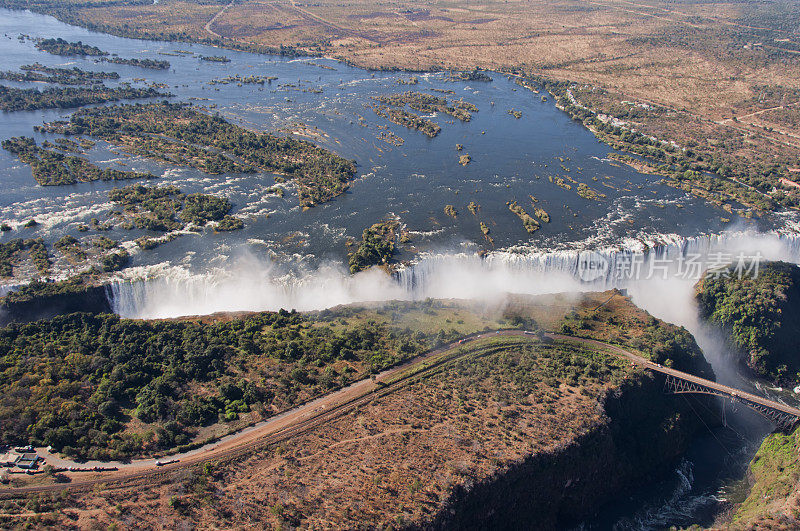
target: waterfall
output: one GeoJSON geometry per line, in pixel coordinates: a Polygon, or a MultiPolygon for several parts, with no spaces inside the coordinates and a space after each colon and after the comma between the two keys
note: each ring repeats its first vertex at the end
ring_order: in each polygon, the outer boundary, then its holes
{"type": "MultiPolygon", "coordinates": [[[[654,293],[670,296],[679,293],[685,298],[704,271],[716,262],[727,263],[741,258],[800,262],[800,235],[772,233],[733,233],[687,238],[669,237],[656,244],[643,244],[639,241],[605,249],[539,252],[514,249],[489,253],[484,257],[467,253],[427,253],[390,276],[376,269],[350,275],[341,264],[325,264],[315,269],[295,269],[251,260],[200,273],[191,273],[178,266],[163,267],[155,271],[133,269],[110,284],[108,293],[113,310],[124,317],[156,318],[206,314],[227,311],[256,311],[286,309],[311,310],[358,302],[436,298],[488,299],[509,293],[536,294],[573,291],[595,291],[617,288],[630,289],[635,300],[647,291],[652,306],[654,293]]],[[[642,304],[648,310],[648,300],[642,304]]]]}

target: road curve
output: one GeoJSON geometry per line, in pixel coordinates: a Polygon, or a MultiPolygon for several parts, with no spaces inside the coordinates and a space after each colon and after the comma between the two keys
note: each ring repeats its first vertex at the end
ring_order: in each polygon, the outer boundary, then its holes
{"type": "MultiPolygon", "coordinates": [[[[280,442],[331,421],[376,398],[398,390],[421,374],[467,355],[478,353],[481,349],[469,349],[436,359],[441,355],[458,347],[469,347],[479,340],[499,336],[516,336],[532,339],[540,336],[537,332],[518,330],[500,330],[468,336],[443,347],[428,352],[401,365],[385,371],[372,378],[361,380],[346,387],[303,404],[196,450],[163,458],[171,463],[157,468],[155,459],[136,460],[129,463],[97,463],[101,466],[115,465],[120,469],[84,478],[72,476],[72,483],[0,488],[0,495],[12,495],[82,489],[101,484],[116,484],[146,478],[157,479],[177,470],[212,460],[234,457],[260,446],[280,442]],[[405,370],[430,360],[434,360],[419,372],[404,376],[405,370]]],[[[578,343],[589,346],[596,350],[623,358],[646,369],[708,387],[735,398],[742,398],[800,418],[800,410],[683,372],[656,364],[618,346],[595,340],[546,332],[543,336],[551,340],[578,343]]],[[[67,461],[50,458],[59,467],[67,461]]],[[[76,466],[96,466],[89,463],[76,466]]],[[[484,350],[493,348],[489,344],[484,350]]]]}

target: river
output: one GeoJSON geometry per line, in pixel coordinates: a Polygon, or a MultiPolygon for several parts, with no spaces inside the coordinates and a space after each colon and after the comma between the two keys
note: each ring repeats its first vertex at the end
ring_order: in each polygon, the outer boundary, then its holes
{"type": "MultiPolygon", "coordinates": [[[[684,325],[695,334],[721,383],[747,386],[732,367],[723,342],[698,324],[691,294],[695,278],[681,274],[681,260],[696,255],[706,266],[716,254],[757,256],[800,262],[794,215],[768,216],[756,221],[735,216],[606,158],[610,149],[556,107],[544,91],[535,93],[494,72],[492,82],[451,81],[445,73],[417,75],[418,85],[400,85],[413,74],[364,71],[329,59],[295,59],[225,50],[192,44],[133,40],[95,33],[28,12],[0,10],[0,70],[13,70],[30,63],[119,72],[119,83],[167,85],[173,101],[192,102],[247,128],[267,132],[307,131],[312,141],[358,162],[358,176],[346,194],[303,213],[293,192],[282,198],[265,193],[276,182],[270,173],[210,176],[189,168],[165,165],[126,154],[100,141],[86,156],[101,166],[155,173],[159,184],[174,184],[184,191],[223,194],[230,199],[246,227],[237,232],[186,234],[151,251],[138,251],[133,241],[145,233],[117,228],[105,234],[135,252],[132,265],[117,276],[107,289],[114,309],[123,316],[153,318],[236,310],[315,309],[357,301],[432,297],[489,298],[508,292],[525,293],[626,288],[635,302],[660,318],[684,325]],[[384,121],[369,108],[375,96],[407,90],[434,91],[451,99],[461,98],[479,108],[469,123],[431,115],[443,128],[435,139],[384,121]],[[398,256],[410,264],[392,276],[372,270],[351,277],[345,266],[348,238],[358,239],[365,228],[389,215],[397,216],[410,233],[412,245],[398,256]],[[168,59],[171,69],[162,71],[50,55],[36,49],[32,40],[20,36],[77,39],[125,58],[168,59]],[[531,195],[552,219],[531,236],[505,204],[514,200],[532,212],[531,195]],[[268,85],[210,82],[234,75],[276,76],[268,85]],[[575,182],[585,183],[606,196],[595,202],[577,196],[575,182]],[[642,273],[628,276],[618,274],[634,257],[641,257],[642,273]],[[405,140],[400,147],[378,137],[388,130],[405,140]],[[229,63],[204,62],[199,57],[225,54],[229,63]],[[466,166],[459,165],[458,143],[473,160],[466,166]],[[492,244],[480,232],[480,220],[491,228],[492,244]],[[444,205],[453,205],[459,213],[454,219],[444,213],[444,205]],[[574,182],[569,190],[551,181],[550,177],[574,182]],[[467,210],[471,200],[481,205],[477,216],[467,210]]],[[[601,512],[582,528],[652,529],[693,523],[710,524],[731,479],[739,478],[768,427],[746,411],[728,411],[728,427],[709,429],[671,473],[601,512]]],[[[0,151],[0,218],[15,228],[0,239],[41,237],[51,244],[64,235],[85,237],[77,228],[91,219],[112,220],[107,192],[116,184],[99,182],[57,187],[38,187],[28,168],[8,152],[0,151]],[[22,227],[29,218],[40,222],[37,227],[22,227]]],[[[3,113],[2,137],[32,136],[40,142],[55,137],[32,131],[37,124],[69,117],[70,110],[3,113]]],[[[70,276],[81,269],[62,260],[54,265],[56,276],[70,276]]],[[[4,290],[27,279],[23,276],[4,281],[4,290]]],[[[3,82],[9,86],[43,86],[38,84],[3,82]]]]}

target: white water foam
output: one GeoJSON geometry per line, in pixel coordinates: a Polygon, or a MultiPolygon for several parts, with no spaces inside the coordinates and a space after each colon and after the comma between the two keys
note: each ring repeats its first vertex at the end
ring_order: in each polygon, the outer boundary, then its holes
{"type": "Polygon", "coordinates": [[[800,262],[800,236],[775,233],[731,233],[694,238],[664,237],[661,242],[636,240],[616,247],[592,251],[566,250],[550,252],[535,252],[513,249],[491,253],[482,258],[473,253],[425,254],[415,263],[390,276],[376,269],[350,276],[343,265],[328,263],[316,268],[301,266],[286,267],[248,256],[201,273],[192,273],[182,267],[165,264],[155,267],[129,269],[111,284],[109,295],[114,311],[125,317],[142,318],[161,318],[229,311],[256,311],[286,309],[311,310],[358,302],[400,299],[450,298],[495,299],[508,293],[539,294],[572,291],[598,291],[613,288],[627,288],[635,302],[658,317],[682,324],[696,278],[680,278],[677,273],[681,258],[696,254],[706,264],[716,252],[727,256],[760,254],[764,259],[800,262]],[[614,273],[630,262],[636,254],[642,262],[638,278],[621,278],[614,273]],[[590,279],[581,267],[587,258],[605,263],[605,269],[592,273],[590,279]],[[662,263],[669,264],[668,270],[661,270],[662,263]]]}

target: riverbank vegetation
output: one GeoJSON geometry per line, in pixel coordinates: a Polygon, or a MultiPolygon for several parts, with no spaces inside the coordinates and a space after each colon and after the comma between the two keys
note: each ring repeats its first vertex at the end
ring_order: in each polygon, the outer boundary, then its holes
{"type": "Polygon", "coordinates": [[[658,105],[626,101],[621,104],[619,95],[590,86],[552,80],[537,76],[517,77],[519,83],[530,87],[541,86],[553,94],[559,107],[593,131],[598,138],[614,148],[631,154],[613,154],[615,158],[639,170],[663,176],[667,183],[721,206],[741,204],[750,209],[737,209],[738,213],[746,217],[783,208],[800,208],[800,192],[794,187],[782,186],[780,179],[789,177],[788,168],[798,164],[797,158],[783,150],[780,143],[771,142],[768,149],[758,150],[752,148],[753,140],[743,141],[739,134],[720,126],[713,131],[693,123],[697,120],[658,105]],[[662,138],[667,135],[673,139],[668,141],[662,138]]]}
{"type": "Polygon", "coordinates": [[[456,81],[469,81],[490,82],[494,80],[487,74],[479,69],[475,69],[471,71],[453,72],[449,74],[449,79],[456,81]]]}
{"type": "Polygon", "coordinates": [[[81,182],[126,180],[131,179],[147,179],[156,178],[152,174],[146,173],[123,171],[99,167],[86,159],[37,146],[34,139],[27,137],[13,137],[2,142],[2,147],[15,155],[23,162],[30,165],[33,176],[37,183],[43,186],[72,185],[81,182]]]}
{"type": "Polygon", "coordinates": [[[8,87],[0,85],[0,111],[29,111],[43,109],[57,108],[62,109],[80,107],[93,104],[112,102],[128,99],[141,99],[172,96],[169,94],[160,92],[153,88],[133,88],[129,86],[110,88],[105,86],[48,88],[41,90],[34,88],[27,89],[8,87]]]}
{"type": "Polygon", "coordinates": [[[696,296],[703,317],[727,332],[733,345],[740,351],[742,364],[759,376],[780,384],[795,385],[800,381],[800,359],[796,351],[797,338],[800,334],[800,267],[782,262],[761,262],[758,266],[750,262],[730,265],[727,274],[715,274],[700,281],[696,289],[696,296]]]}
{"type": "Polygon", "coordinates": [[[300,205],[308,207],[331,200],[345,191],[356,170],[356,163],[306,141],[269,134],[252,132],[230,123],[218,115],[210,115],[184,104],[171,104],[165,102],[143,105],[122,105],[81,110],[72,115],[69,122],[54,122],[38,128],[43,131],[72,135],[88,135],[105,140],[135,154],[172,163],[195,167],[207,173],[242,172],[253,171],[257,168],[286,175],[297,180],[300,205]]]}
{"type": "Polygon", "coordinates": [[[204,61],[211,62],[226,63],[231,62],[229,58],[225,56],[200,56],[200,59],[204,61]]]}

